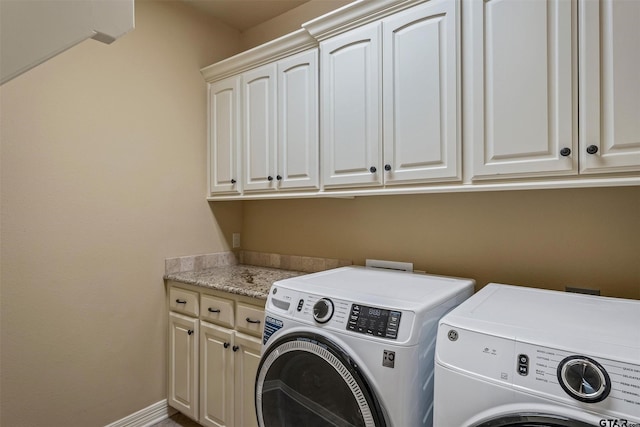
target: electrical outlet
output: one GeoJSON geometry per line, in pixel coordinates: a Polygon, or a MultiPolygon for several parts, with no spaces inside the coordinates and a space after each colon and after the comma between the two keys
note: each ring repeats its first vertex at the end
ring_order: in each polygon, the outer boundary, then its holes
{"type": "Polygon", "coordinates": [[[239,248],[240,246],[240,233],[233,233],[232,236],[232,248],[239,248]]]}

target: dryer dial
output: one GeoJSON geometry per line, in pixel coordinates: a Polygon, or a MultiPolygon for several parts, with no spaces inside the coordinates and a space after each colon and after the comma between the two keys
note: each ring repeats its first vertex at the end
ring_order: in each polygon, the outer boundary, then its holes
{"type": "Polygon", "coordinates": [[[561,361],[557,370],[557,374],[559,382],[563,389],[573,398],[580,401],[590,403],[594,403],[602,401],[609,395],[611,388],[611,384],[609,376],[605,369],[596,361],[586,356],[570,356],[561,361]]]}
{"type": "Polygon", "coordinates": [[[334,307],[333,303],[330,299],[326,298],[322,298],[316,302],[313,307],[313,316],[315,321],[319,323],[325,323],[329,321],[332,317],[334,312],[334,307]]]}

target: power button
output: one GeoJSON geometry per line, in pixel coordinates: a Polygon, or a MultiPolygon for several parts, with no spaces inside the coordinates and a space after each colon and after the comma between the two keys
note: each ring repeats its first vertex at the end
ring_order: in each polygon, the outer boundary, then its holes
{"type": "Polygon", "coordinates": [[[529,367],[529,357],[525,354],[521,354],[519,355],[518,356],[518,373],[522,376],[526,376],[528,375],[529,367]]]}

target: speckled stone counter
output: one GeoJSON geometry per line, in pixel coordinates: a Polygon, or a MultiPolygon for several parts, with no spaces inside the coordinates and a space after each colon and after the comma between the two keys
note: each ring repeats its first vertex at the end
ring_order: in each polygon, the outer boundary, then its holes
{"type": "Polygon", "coordinates": [[[164,279],[178,282],[255,298],[259,299],[266,300],[270,288],[273,283],[279,280],[302,275],[308,274],[303,272],[247,265],[229,265],[194,271],[168,273],[164,275],[164,279]]]}

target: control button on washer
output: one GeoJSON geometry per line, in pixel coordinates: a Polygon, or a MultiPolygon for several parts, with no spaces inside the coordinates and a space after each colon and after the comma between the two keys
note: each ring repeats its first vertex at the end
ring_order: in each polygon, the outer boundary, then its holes
{"type": "Polygon", "coordinates": [[[529,359],[528,355],[524,354],[520,354],[518,357],[518,373],[523,376],[527,376],[528,375],[529,365],[529,359]]]}

